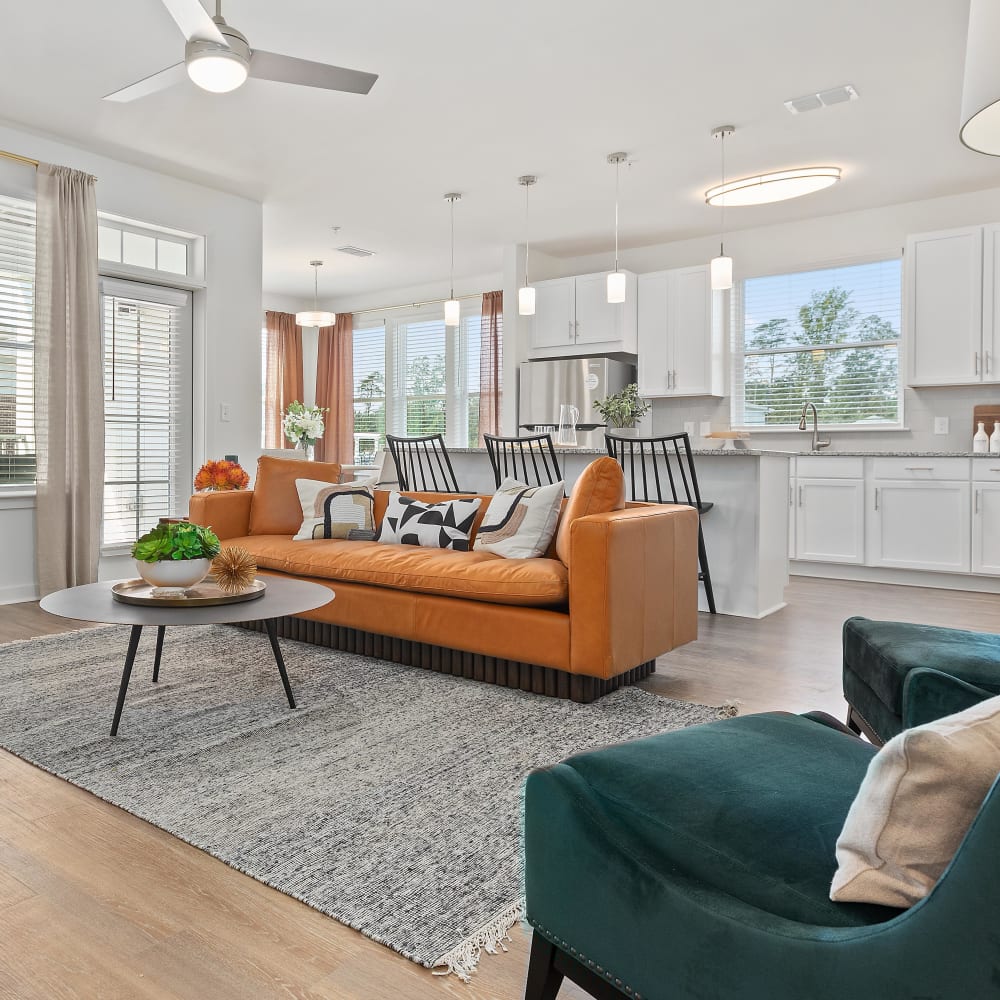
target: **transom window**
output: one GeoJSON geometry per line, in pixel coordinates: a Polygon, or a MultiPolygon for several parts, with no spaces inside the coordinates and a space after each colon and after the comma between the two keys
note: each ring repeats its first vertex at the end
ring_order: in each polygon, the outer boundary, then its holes
{"type": "Polygon", "coordinates": [[[829,426],[853,427],[897,425],[901,422],[899,346],[901,313],[901,260],[886,260],[746,279],[738,286],[734,306],[735,331],[733,424],[745,427],[796,428],[805,401],[815,403],[822,423],[829,426]]]}
{"type": "Polygon", "coordinates": [[[100,215],[98,229],[98,255],[102,264],[122,265],[126,268],[190,278],[196,276],[197,238],[152,227],[148,227],[107,216],[100,215]]]}

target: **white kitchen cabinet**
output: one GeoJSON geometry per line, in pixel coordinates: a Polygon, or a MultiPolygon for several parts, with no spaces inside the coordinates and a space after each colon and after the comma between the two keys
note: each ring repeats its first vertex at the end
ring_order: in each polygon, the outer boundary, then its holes
{"type": "Polygon", "coordinates": [[[970,483],[942,481],[901,481],[874,478],[868,483],[867,562],[870,566],[958,573],[971,572],[970,548],[971,518],[970,483]]]}
{"type": "Polygon", "coordinates": [[[1000,482],[977,482],[972,485],[973,495],[972,528],[972,573],[985,575],[1000,575],[1000,482]]]}
{"type": "Polygon", "coordinates": [[[915,386],[980,384],[1000,381],[994,344],[995,333],[1000,319],[1000,275],[1000,226],[975,226],[908,237],[904,259],[905,328],[904,343],[908,352],[908,383],[915,386]]]}
{"type": "Polygon", "coordinates": [[[724,396],[723,347],[723,331],[720,314],[714,310],[708,265],[699,265],[640,275],[638,281],[638,376],[641,395],[648,397],[685,396],[724,396]]]}
{"type": "Polygon", "coordinates": [[[829,478],[818,479],[798,477],[794,485],[795,517],[795,558],[804,561],[856,564],[863,564],[865,559],[864,498],[864,481],[859,479],[829,478]]]}
{"type": "Polygon", "coordinates": [[[626,271],[626,302],[619,304],[608,304],[606,296],[606,272],[535,282],[536,296],[535,314],[529,321],[529,356],[535,359],[601,354],[636,354],[637,287],[635,274],[626,271]]]}

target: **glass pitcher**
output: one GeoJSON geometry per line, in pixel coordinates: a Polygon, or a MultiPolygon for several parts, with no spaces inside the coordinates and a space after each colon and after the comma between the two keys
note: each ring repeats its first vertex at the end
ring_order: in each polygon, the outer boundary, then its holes
{"type": "Polygon", "coordinates": [[[560,404],[559,424],[556,441],[557,445],[573,447],[577,446],[577,425],[580,414],[578,408],[570,404],[560,404]]]}

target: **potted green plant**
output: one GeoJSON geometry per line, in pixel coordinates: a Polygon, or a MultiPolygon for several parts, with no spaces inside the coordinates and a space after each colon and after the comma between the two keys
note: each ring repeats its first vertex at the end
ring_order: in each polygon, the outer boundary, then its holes
{"type": "Polygon", "coordinates": [[[134,543],[131,553],[140,576],[153,587],[187,588],[196,585],[209,573],[212,559],[219,553],[221,547],[219,539],[211,529],[185,521],[162,521],[134,543]]]}
{"type": "Polygon", "coordinates": [[[594,401],[593,406],[600,414],[609,428],[618,431],[634,431],[638,422],[651,408],[651,404],[639,397],[637,384],[631,383],[618,393],[610,395],[599,401],[594,401]]]}

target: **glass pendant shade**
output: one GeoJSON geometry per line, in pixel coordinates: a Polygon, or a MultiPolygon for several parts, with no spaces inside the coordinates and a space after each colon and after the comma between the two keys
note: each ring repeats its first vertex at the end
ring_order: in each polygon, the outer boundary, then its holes
{"type": "Polygon", "coordinates": [[[626,274],[619,271],[614,271],[607,274],[607,302],[613,304],[624,303],[626,299],[626,274]]]}
{"type": "Polygon", "coordinates": [[[519,315],[526,316],[533,316],[535,313],[535,289],[531,286],[524,286],[519,289],[518,296],[518,305],[519,315]]]}
{"type": "Polygon", "coordinates": [[[218,93],[230,92],[240,87],[248,78],[248,68],[245,62],[234,55],[220,52],[202,55],[195,58],[189,58],[186,65],[188,75],[195,84],[206,91],[218,93]]]}
{"type": "Polygon", "coordinates": [[[297,312],[295,315],[296,324],[303,327],[324,327],[333,325],[336,320],[336,314],[328,311],[315,310],[297,312]]]}
{"type": "Polygon", "coordinates": [[[444,322],[446,327],[458,327],[460,323],[460,302],[453,298],[448,300],[444,304],[444,322]]]}
{"type": "Polygon", "coordinates": [[[733,284],[733,264],[731,256],[721,255],[714,258],[710,261],[711,290],[718,291],[731,289],[733,284]]]}

